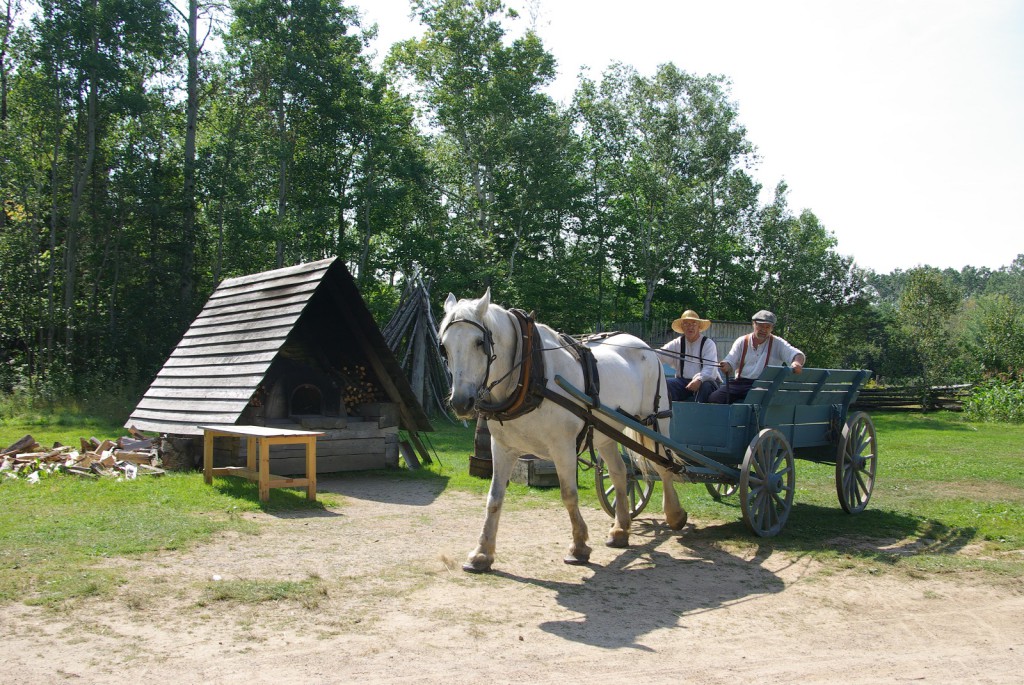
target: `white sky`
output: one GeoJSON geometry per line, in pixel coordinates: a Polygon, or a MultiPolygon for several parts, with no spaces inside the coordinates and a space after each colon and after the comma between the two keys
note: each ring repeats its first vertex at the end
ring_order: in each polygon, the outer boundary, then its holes
{"type": "MultiPolygon", "coordinates": [[[[853,256],[860,266],[884,273],[925,264],[941,268],[1008,266],[1024,246],[1024,0],[631,0],[539,0],[536,27],[545,45],[558,61],[559,77],[549,93],[559,102],[569,102],[583,66],[596,81],[611,61],[622,61],[648,76],[666,61],[694,74],[725,74],[732,82],[731,96],[762,160],[754,175],[766,187],[765,202],[779,180],[787,180],[791,210],[811,209],[838,240],[839,253],[853,256]]],[[[408,19],[409,0],[352,0],[363,12],[365,26],[378,23],[380,53],[395,42],[421,33],[420,25],[408,19]]],[[[520,11],[523,27],[531,21],[524,0],[505,0],[520,11]]]]}

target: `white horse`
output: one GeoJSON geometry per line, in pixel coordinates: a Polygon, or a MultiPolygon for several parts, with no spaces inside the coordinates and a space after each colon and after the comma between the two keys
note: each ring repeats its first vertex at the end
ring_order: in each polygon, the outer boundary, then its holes
{"type": "MultiPolygon", "coordinates": [[[[588,529],[578,507],[576,441],[585,421],[545,398],[536,409],[511,419],[487,421],[491,436],[493,473],[487,500],[486,517],[478,545],[469,555],[463,569],[470,572],[488,572],[494,560],[497,529],[503,501],[514,465],[521,455],[533,454],[554,462],[559,480],[561,497],[572,524],[572,545],[565,563],[586,564],[592,551],[587,545],[588,529]]],[[[481,408],[501,405],[516,393],[522,359],[520,324],[510,311],[491,303],[489,288],[480,299],[457,299],[450,293],[445,303],[445,315],[439,327],[439,338],[452,375],[451,405],[458,418],[473,418],[481,408]]],[[[661,413],[670,404],[658,355],[643,341],[631,335],[617,334],[593,348],[599,374],[600,402],[636,417],[661,413]]],[[[609,471],[616,493],[615,517],[606,544],[612,547],[628,547],[631,518],[628,504],[626,468],[613,439],[594,430],[593,444],[609,471]]],[[[543,374],[548,390],[567,396],[553,381],[557,374],[579,389],[584,388],[584,373],[580,363],[558,334],[548,326],[537,324],[542,348],[543,374]]],[[[659,465],[652,463],[663,481],[665,521],[676,531],[684,527],[687,517],[674,488],[671,474],[659,465]]],[[[667,436],[667,418],[658,419],[658,431],[667,436]]]]}

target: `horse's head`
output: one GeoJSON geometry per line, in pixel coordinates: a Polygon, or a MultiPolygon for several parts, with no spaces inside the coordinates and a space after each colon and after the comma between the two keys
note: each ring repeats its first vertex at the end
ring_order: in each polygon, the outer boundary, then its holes
{"type": "Polygon", "coordinates": [[[442,352],[452,376],[452,392],[449,402],[458,418],[471,418],[475,411],[476,402],[485,391],[494,357],[494,343],[487,316],[490,303],[490,292],[489,287],[481,298],[457,300],[453,294],[449,294],[444,305],[445,315],[439,327],[439,339],[442,352]]]}

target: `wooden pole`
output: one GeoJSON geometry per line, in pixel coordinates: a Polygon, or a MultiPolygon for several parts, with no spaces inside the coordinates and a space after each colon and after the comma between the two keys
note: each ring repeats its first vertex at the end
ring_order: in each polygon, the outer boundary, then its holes
{"type": "Polygon", "coordinates": [[[415,320],[414,334],[413,361],[411,384],[413,392],[421,407],[426,407],[425,398],[425,371],[427,350],[425,333],[426,317],[417,316],[415,320]]]}

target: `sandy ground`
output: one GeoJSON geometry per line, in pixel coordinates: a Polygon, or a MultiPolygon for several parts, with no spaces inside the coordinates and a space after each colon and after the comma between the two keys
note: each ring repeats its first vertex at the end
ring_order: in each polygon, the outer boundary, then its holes
{"type": "Polygon", "coordinates": [[[1024,683],[1024,589],[1006,582],[987,582],[972,575],[908,577],[905,573],[829,567],[808,558],[793,558],[753,544],[747,553],[723,550],[696,520],[680,534],[668,531],[649,509],[635,524],[632,548],[618,551],[602,545],[610,521],[601,510],[585,510],[595,552],[589,566],[566,566],[561,560],[569,544],[569,521],[560,507],[506,509],[503,516],[494,573],[469,575],[458,568],[479,534],[483,500],[463,493],[437,493],[426,483],[341,478],[322,481],[319,490],[340,493],[341,505],[319,513],[251,515],[263,525],[260,535],[224,534],[196,549],[114,561],[129,580],[115,600],[86,600],[59,611],[17,604],[0,607],[0,681],[10,684],[73,683],[559,683],[649,682],[654,683],[1024,683]],[[254,603],[212,600],[217,584],[241,580],[305,580],[318,590],[311,597],[254,603]]]}

